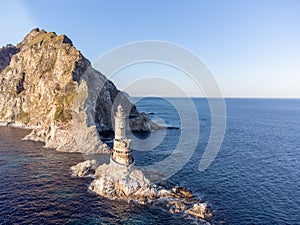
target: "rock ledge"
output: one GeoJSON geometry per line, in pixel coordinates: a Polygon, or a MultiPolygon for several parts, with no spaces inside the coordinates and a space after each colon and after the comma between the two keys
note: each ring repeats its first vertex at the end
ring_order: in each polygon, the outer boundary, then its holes
{"type": "Polygon", "coordinates": [[[88,160],[71,167],[74,176],[89,176],[93,175],[95,178],[89,187],[90,190],[102,196],[114,199],[124,200],[128,202],[134,201],[140,204],[150,204],[159,201],[163,202],[168,209],[170,213],[186,213],[198,217],[207,221],[210,221],[213,215],[211,206],[202,200],[197,200],[185,187],[175,186],[169,189],[157,183],[155,184],[150,182],[145,176],[142,171],[137,168],[133,165],[129,167],[118,164],[111,161],[109,164],[102,164],[96,168],[97,164],[95,160],[88,160]]]}

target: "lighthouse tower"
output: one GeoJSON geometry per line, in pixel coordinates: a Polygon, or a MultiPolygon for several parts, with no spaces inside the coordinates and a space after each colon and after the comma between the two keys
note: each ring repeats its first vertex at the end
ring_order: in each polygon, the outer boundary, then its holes
{"type": "Polygon", "coordinates": [[[133,157],[132,156],[132,152],[130,148],[131,144],[131,139],[127,139],[126,136],[126,120],[125,115],[123,111],[123,109],[121,105],[117,106],[117,111],[115,117],[115,131],[114,146],[111,155],[111,161],[112,161],[119,164],[127,166],[131,165],[134,161],[133,157]]]}

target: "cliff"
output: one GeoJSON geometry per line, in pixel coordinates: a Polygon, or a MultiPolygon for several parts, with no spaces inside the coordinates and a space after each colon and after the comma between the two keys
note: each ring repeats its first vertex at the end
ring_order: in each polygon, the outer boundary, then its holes
{"type": "Polygon", "coordinates": [[[0,49],[0,72],[9,65],[10,61],[12,56],[18,52],[18,49],[14,46],[10,44],[8,44],[8,45],[0,49]]]}
{"type": "Polygon", "coordinates": [[[0,49],[0,125],[28,128],[33,130],[25,139],[45,142],[46,147],[55,148],[60,151],[79,152],[102,152],[107,150],[106,145],[99,141],[99,132],[113,130],[114,111],[120,102],[130,114],[129,122],[131,130],[149,131],[151,128],[159,128],[147,118],[144,113],[139,113],[134,105],[132,105],[125,95],[116,88],[114,84],[98,71],[92,68],[91,63],[73,45],[71,40],[65,35],[58,36],[53,32],[48,32],[44,30],[34,29],[16,46],[9,45],[0,49]]]}

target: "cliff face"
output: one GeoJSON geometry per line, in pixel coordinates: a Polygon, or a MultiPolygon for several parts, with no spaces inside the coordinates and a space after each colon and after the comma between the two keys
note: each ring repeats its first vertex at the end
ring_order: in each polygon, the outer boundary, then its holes
{"type": "Polygon", "coordinates": [[[0,72],[6,67],[9,65],[10,61],[12,56],[17,53],[18,49],[14,46],[12,45],[8,45],[0,49],[0,72]]]}
{"type": "Polygon", "coordinates": [[[0,49],[0,124],[29,128],[34,130],[25,138],[27,139],[45,142],[46,147],[51,147],[61,151],[84,152],[98,152],[106,150],[106,146],[99,141],[98,132],[112,130],[114,111],[120,102],[130,114],[132,130],[149,130],[156,125],[143,116],[115,86],[112,82],[99,72],[93,69],[90,62],[74,47],[70,39],[64,35],[57,36],[54,32],[48,32],[34,28],[16,47],[10,46],[0,49]]]}

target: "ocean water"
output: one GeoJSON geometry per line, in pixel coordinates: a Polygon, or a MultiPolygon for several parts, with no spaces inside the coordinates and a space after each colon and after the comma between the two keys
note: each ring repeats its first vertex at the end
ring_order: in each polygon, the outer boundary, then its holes
{"type": "MultiPolygon", "coordinates": [[[[199,198],[203,198],[213,206],[214,212],[213,224],[300,224],[300,99],[226,99],[227,120],[225,137],[219,152],[212,164],[202,172],[198,171],[199,162],[208,142],[211,126],[211,114],[207,100],[198,98],[193,100],[198,114],[197,121],[193,119],[188,120],[190,124],[189,137],[182,141],[187,149],[194,140],[197,142],[189,160],[183,163],[182,168],[168,179],[173,182],[188,188],[199,198]],[[200,134],[195,137],[198,131],[195,127],[199,122],[200,134]]],[[[29,141],[20,141],[29,131],[5,127],[0,127],[0,224],[202,224],[199,220],[184,214],[173,215],[158,204],[150,205],[141,205],[119,201],[113,201],[94,194],[88,191],[88,185],[92,182],[90,178],[72,178],[69,167],[83,160],[84,156],[80,154],[62,153],[43,148],[43,144],[29,141]]],[[[151,165],[168,159],[181,141],[184,129],[168,129],[154,132],[150,134],[128,134],[134,141],[133,146],[134,154],[137,166],[151,165]]],[[[145,98],[137,102],[138,109],[147,113],[155,120],[170,126],[181,127],[183,117],[189,117],[189,110],[184,106],[187,99],[173,99],[145,98]],[[182,106],[180,114],[177,106],[182,106]],[[177,108],[172,104],[176,102],[177,108]]]]}

